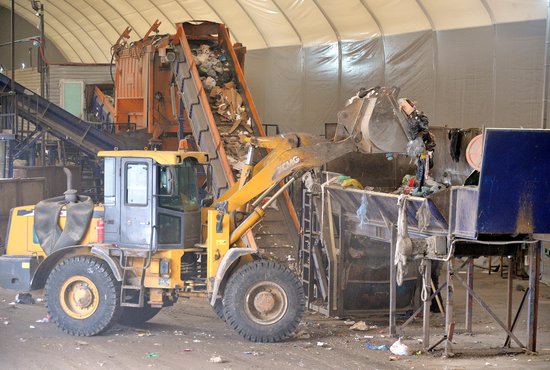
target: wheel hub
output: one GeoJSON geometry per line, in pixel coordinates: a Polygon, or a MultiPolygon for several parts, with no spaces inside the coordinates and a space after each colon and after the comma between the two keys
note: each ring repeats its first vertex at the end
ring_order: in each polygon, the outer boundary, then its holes
{"type": "Polygon", "coordinates": [[[273,309],[275,305],[275,297],[269,292],[260,292],[254,299],[254,307],[259,311],[264,314],[267,313],[273,309]]]}
{"type": "Polygon", "coordinates": [[[282,319],[286,312],[288,307],[288,299],[285,291],[279,284],[269,281],[263,281],[257,283],[250,288],[246,294],[245,311],[248,317],[254,322],[261,325],[270,325],[275,323],[282,319]]]}
{"type": "Polygon", "coordinates": [[[59,300],[62,308],[66,314],[75,319],[84,319],[89,317],[96,311],[99,304],[99,293],[97,287],[88,277],[82,276],[73,276],[65,281],[60,290],[59,295],[59,300]]]}
{"type": "Polygon", "coordinates": [[[79,286],[75,288],[73,294],[73,298],[76,303],[79,307],[80,308],[86,308],[90,306],[93,300],[93,294],[91,290],[88,286],[84,285],[79,285],[79,286]]]}

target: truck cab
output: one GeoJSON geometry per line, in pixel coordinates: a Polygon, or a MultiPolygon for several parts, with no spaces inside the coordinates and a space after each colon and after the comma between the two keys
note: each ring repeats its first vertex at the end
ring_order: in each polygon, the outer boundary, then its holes
{"type": "Polygon", "coordinates": [[[104,227],[105,233],[104,242],[114,244],[121,248],[137,248],[148,249],[152,246],[154,250],[191,248],[201,242],[201,214],[200,207],[204,192],[203,186],[206,180],[205,166],[208,162],[208,157],[205,153],[191,152],[121,151],[99,152],[98,156],[104,157],[104,227]]]}

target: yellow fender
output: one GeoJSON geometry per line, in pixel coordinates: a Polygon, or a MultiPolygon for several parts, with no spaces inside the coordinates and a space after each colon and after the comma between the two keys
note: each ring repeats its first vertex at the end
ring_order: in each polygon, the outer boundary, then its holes
{"type": "Polygon", "coordinates": [[[210,305],[214,306],[216,301],[219,297],[218,296],[222,283],[229,277],[225,275],[230,268],[230,267],[234,265],[241,257],[246,256],[250,256],[256,254],[257,252],[256,250],[249,248],[230,248],[224,256],[221,261],[215,277],[212,291],[212,295],[210,301],[210,305]]]}
{"type": "Polygon", "coordinates": [[[77,245],[63,248],[57,250],[48,256],[44,261],[39,264],[31,282],[31,290],[43,288],[50,272],[57,264],[60,261],[66,256],[80,254],[87,255],[92,254],[102,259],[108,264],[117,280],[122,281],[122,271],[117,261],[110,257],[107,251],[108,247],[103,245],[94,245],[93,247],[84,245],[77,245]]]}

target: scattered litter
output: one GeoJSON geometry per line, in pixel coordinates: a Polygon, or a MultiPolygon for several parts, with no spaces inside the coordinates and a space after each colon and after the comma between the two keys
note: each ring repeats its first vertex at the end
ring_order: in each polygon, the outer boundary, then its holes
{"type": "Polygon", "coordinates": [[[318,341],[317,344],[318,347],[328,348],[329,347],[328,344],[329,343],[318,341]]]}
{"type": "Polygon", "coordinates": [[[345,323],[343,324],[348,325],[354,325],[356,322],[352,320],[347,320],[343,322],[345,323]]]}
{"type": "Polygon", "coordinates": [[[10,302],[9,304],[10,306],[14,306],[15,308],[16,302],[10,302]]]}
{"type": "Polygon", "coordinates": [[[201,340],[195,339],[194,338],[193,343],[201,343],[201,340]]]}
{"type": "Polygon", "coordinates": [[[161,356],[157,353],[153,352],[149,353],[147,353],[145,357],[146,358],[157,358],[161,356]]]}
{"type": "Polygon", "coordinates": [[[362,338],[367,339],[374,339],[374,336],[372,335],[366,335],[362,338]]]}
{"type": "Polygon", "coordinates": [[[369,342],[365,342],[363,346],[365,349],[374,350],[389,350],[389,347],[385,344],[379,345],[375,345],[369,342]]]}
{"type": "Polygon", "coordinates": [[[36,297],[36,302],[40,302],[39,303],[44,301],[44,299],[39,297],[37,299],[36,297]]]}
{"type": "Polygon", "coordinates": [[[4,325],[8,325],[9,323],[10,322],[6,320],[4,321],[3,322],[4,325]]]}
{"type": "Polygon", "coordinates": [[[389,359],[389,361],[395,361],[401,359],[397,356],[390,356],[389,359]]]}
{"type": "Polygon", "coordinates": [[[157,346],[162,346],[162,344],[160,343],[155,343],[152,345],[157,346]]]}
{"type": "Polygon", "coordinates": [[[81,346],[85,346],[89,344],[88,342],[82,341],[78,340],[80,341],[76,341],[76,344],[81,346]]]}
{"type": "Polygon", "coordinates": [[[32,325],[29,326],[30,329],[34,329],[36,327],[32,325]]]}
{"type": "Polygon", "coordinates": [[[97,362],[97,364],[99,367],[103,367],[105,364],[105,362],[97,362]]]}
{"type": "Polygon", "coordinates": [[[53,318],[49,315],[48,315],[43,318],[35,321],[38,323],[50,323],[52,319],[53,318]]]}
{"type": "Polygon", "coordinates": [[[402,342],[400,337],[396,342],[394,342],[390,348],[390,351],[394,354],[400,356],[410,356],[411,352],[407,345],[402,342]]]}
{"type": "Polygon", "coordinates": [[[193,350],[189,348],[185,348],[181,351],[186,352],[192,352],[193,350]]]}
{"type": "Polygon", "coordinates": [[[153,336],[154,334],[149,331],[138,330],[136,331],[138,336],[141,337],[149,336],[153,336]]]}
{"type": "Polygon", "coordinates": [[[184,335],[183,331],[174,330],[176,331],[173,332],[175,336],[182,336],[184,335]]]}
{"type": "Polygon", "coordinates": [[[225,360],[220,356],[212,356],[209,361],[213,363],[224,363],[227,361],[225,360]]]}
{"type": "Polygon", "coordinates": [[[263,354],[261,352],[253,351],[245,351],[244,354],[246,355],[259,356],[263,354]]]}
{"type": "Polygon", "coordinates": [[[15,302],[19,304],[33,304],[36,302],[30,293],[18,293],[15,297],[15,302]]]}
{"type": "Polygon", "coordinates": [[[355,323],[348,329],[352,330],[365,331],[371,328],[363,321],[360,321],[355,323]]]}
{"type": "Polygon", "coordinates": [[[25,342],[28,340],[25,338],[19,338],[19,341],[21,342],[25,342]]]}
{"type": "Polygon", "coordinates": [[[415,356],[419,356],[422,355],[423,352],[420,350],[416,351],[414,354],[415,356]]]}

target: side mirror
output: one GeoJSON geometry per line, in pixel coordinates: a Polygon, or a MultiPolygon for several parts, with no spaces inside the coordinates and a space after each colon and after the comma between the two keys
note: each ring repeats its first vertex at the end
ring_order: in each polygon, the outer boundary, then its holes
{"type": "Polygon", "coordinates": [[[173,169],[169,167],[162,167],[160,174],[160,185],[159,192],[158,196],[174,196],[176,192],[174,173],[173,169]]]}
{"type": "Polygon", "coordinates": [[[211,164],[208,164],[206,170],[206,186],[205,190],[206,190],[208,194],[212,194],[212,168],[211,164]]]}
{"type": "Polygon", "coordinates": [[[208,193],[202,198],[200,206],[203,208],[209,207],[213,204],[214,200],[214,196],[212,194],[208,193]]]}
{"type": "Polygon", "coordinates": [[[166,175],[166,194],[172,196],[174,191],[174,183],[173,174],[171,170],[171,168],[167,168],[166,175]]]}

